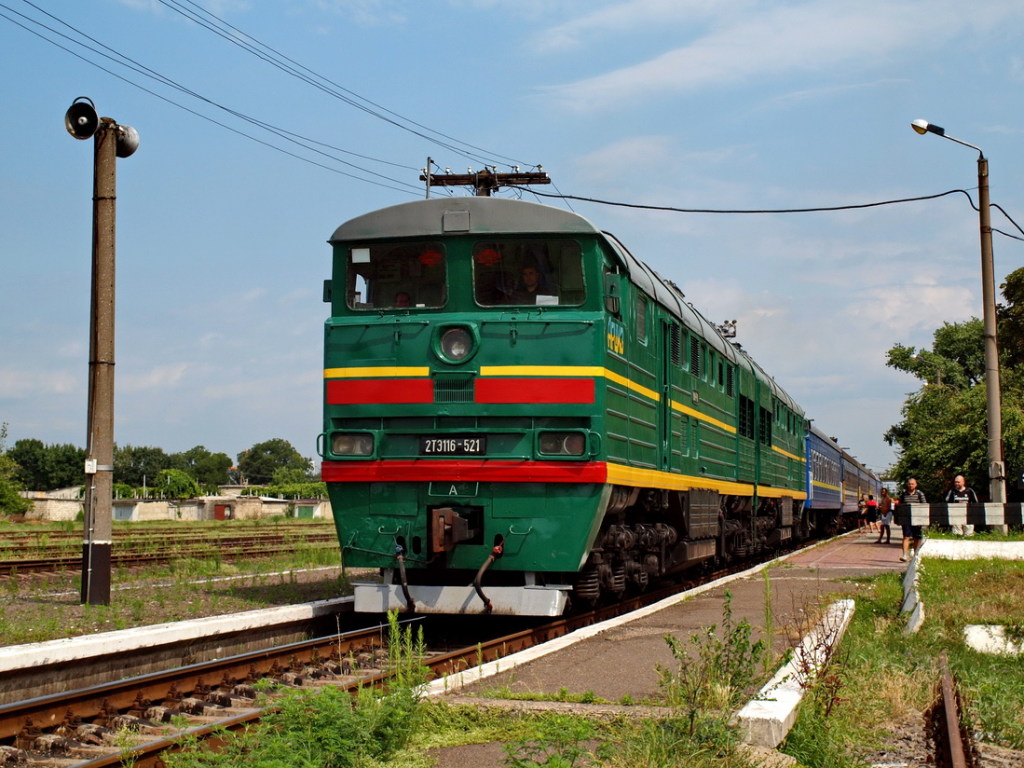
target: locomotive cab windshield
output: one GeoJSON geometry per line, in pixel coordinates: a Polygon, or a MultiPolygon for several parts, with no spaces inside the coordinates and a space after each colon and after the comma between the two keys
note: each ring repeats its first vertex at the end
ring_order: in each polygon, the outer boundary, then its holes
{"type": "Polygon", "coordinates": [[[443,246],[439,242],[426,242],[376,245],[350,248],[347,281],[347,305],[349,309],[366,310],[417,307],[443,308],[447,300],[447,277],[443,246]]]}
{"type": "Polygon", "coordinates": [[[574,241],[513,240],[476,243],[473,248],[473,284],[476,303],[482,306],[510,305],[575,306],[583,303],[585,297],[580,246],[574,241]]]}
{"type": "Polygon", "coordinates": [[[583,259],[580,246],[575,240],[506,240],[470,241],[380,243],[348,248],[346,304],[349,310],[367,311],[446,308],[453,293],[450,286],[472,284],[474,305],[481,307],[516,306],[580,306],[585,300],[583,259]]]}

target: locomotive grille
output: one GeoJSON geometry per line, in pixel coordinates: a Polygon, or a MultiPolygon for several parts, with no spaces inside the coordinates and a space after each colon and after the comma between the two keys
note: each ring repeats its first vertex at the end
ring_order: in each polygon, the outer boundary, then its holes
{"type": "Polygon", "coordinates": [[[437,376],[434,380],[434,402],[439,403],[472,403],[474,399],[474,379],[470,376],[437,376]]]}

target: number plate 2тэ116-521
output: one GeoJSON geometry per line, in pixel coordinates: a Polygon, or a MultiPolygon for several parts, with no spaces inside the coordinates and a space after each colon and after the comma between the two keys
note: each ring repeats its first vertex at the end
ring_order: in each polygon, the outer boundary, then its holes
{"type": "Polygon", "coordinates": [[[440,437],[421,437],[419,445],[421,455],[486,455],[486,437],[480,436],[442,436],[440,437]]]}

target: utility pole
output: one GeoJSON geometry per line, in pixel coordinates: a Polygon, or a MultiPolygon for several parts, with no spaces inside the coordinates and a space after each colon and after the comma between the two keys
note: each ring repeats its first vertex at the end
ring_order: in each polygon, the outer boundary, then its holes
{"type": "Polygon", "coordinates": [[[466,174],[429,174],[429,168],[420,176],[420,180],[427,183],[428,195],[430,186],[468,186],[474,188],[476,196],[489,196],[503,186],[516,186],[538,184],[550,184],[551,180],[543,170],[542,166],[537,165],[537,171],[521,173],[516,166],[514,173],[498,173],[496,168],[485,168],[478,172],[468,169],[466,174]]]}
{"type": "Polygon", "coordinates": [[[997,503],[1006,503],[1006,488],[1002,433],[1000,368],[997,335],[997,319],[991,221],[990,215],[989,168],[988,161],[980,147],[946,134],[944,128],[918,118],[911,123],[913,130],[920,135],[932,133],[977,151],[981,264],[983,309],[984,351],[987,415],[987,450],[989,465],[989,501],[997,503]]]}
{"type": "Polygon", "coordinates": [[[89,372],[84,502],[85,516],[81,589],[81,603],[109,605],[111,576],[114,401],[114,370],[116,157],[128,157],[138,148],[139,140],[137,132],[129,126],[120,126],[111,118],[98,116],[90,99],[79,97],[65,114],[65,127],[75,139],[94,138],[94,175],[92,251],[92,284],[90,316],[89,372]]]}

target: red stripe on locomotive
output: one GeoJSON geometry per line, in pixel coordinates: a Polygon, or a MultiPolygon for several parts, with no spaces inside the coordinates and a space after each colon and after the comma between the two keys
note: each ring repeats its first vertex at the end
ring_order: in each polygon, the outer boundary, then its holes
{"type": "Polygon", "coordinates": [[[504,482],[603,483],[607,480],[607,468],[605,462],[556,462],[489,460],[457,460],[416,459],[410,460],[322,462],[322,481],[331,482],[461,481],[504,482]]]}
{"type": "Polygon", "coordinates": [[[493,379],[478,379],[475,384],[475,392],[474,399],[475,403],[490,404],[512,403],[521,404],[590,404],[595,402],[595,384],[593,379],[587,378],[497,378],[493,379]]]}
{"type": "Polygon", "coordinates": [[[382,404],[434,403],[433,382],[428,379],[344,379],[328,381],[326,391],[327,405],[382,404]]]}

